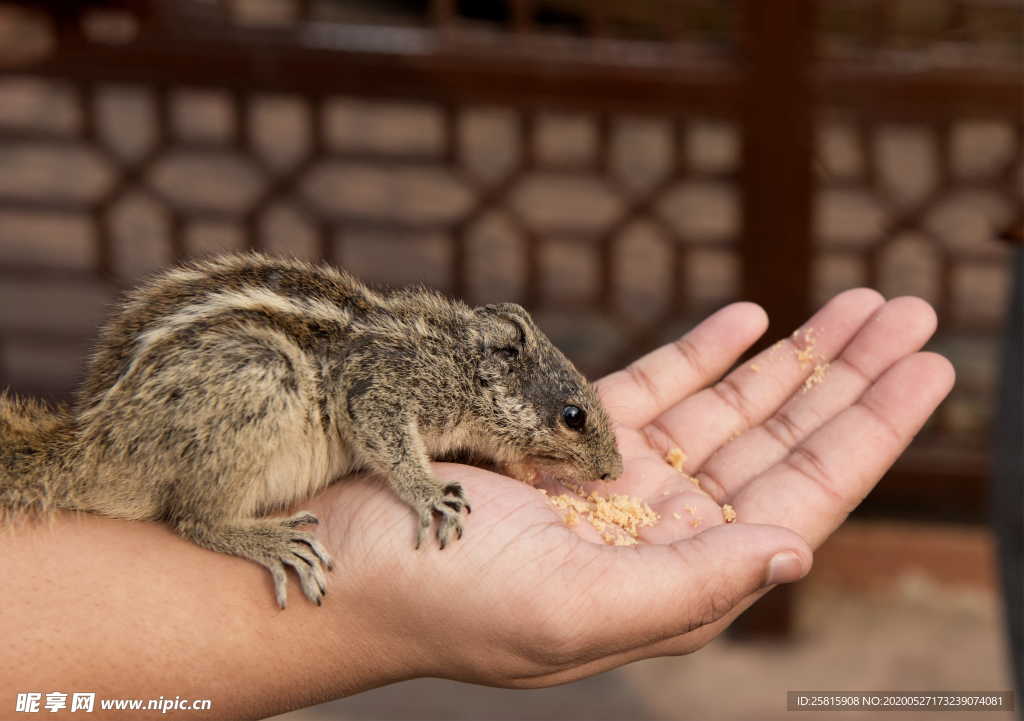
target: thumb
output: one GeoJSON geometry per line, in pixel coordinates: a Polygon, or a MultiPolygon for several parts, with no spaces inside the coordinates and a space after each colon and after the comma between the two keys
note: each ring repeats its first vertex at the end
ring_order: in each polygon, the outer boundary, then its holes
{"type": "Polygon", "coordinates": [[[676,572],[677,583],[686,584],[687,590],[681,596],[687,600],[689,616],[686,620],[686,632],[720,619],[751,594],[776,584],[796,582],[809,572],[813,561],[813,553],[806,541],[796,533],[780,526],[749,524],[725,524],[713,527],[694,537],[671,544],[678,557],[676,572]]]}
{"type": "Polygon", "coordinates": [[[665,546],[647,546],[640,549],[639,557],[623,557],[616,570],[616,593],[605,597],[608,620],[616,619],[606,627],[617,628],[619,639],[605,639],[611,646],[629,639],[629,645],[635,647],[686,633],[721,618],[750,595],[771,585],[796,581],[808,573],[812,564],[812,552],[806,541],[793,531],[779,526],[740,523],[715,526],[691,538],[665,546]]]}

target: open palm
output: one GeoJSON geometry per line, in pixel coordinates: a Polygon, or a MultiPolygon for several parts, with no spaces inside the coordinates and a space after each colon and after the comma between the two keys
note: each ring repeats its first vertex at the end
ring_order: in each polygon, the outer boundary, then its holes
{"type": "Polygon", "coordinates": [[[536,686],[568,681],[645,657],[692,652],[712,639],[773,583],[796,580],[810,569],[811,549],[820,545],[874,486],[953,385],[950,363],[935,354],[917,352],[935,330],[935,315],[925,302],[908,297],[886,302],[876,292],[862,289],[838,295],[793,335],[721,378],[765,329],[768,321],[759,307],[741,302],[717,312],[682,339],[655,351],[597,384],[616,429],[626,471],[614,484],[593,484],[592,491],[640,496],[661,515],[657,525],[642,529],[637,546],[610,546],[584,521],[570,529],[538,490],[506,477],[468,466],[436,464],[437,476],[464,484],[473,505],[463,540],[443,551],[435,547],[412,550],[414,523],[409,511],[375,479],[355,479],[334,485],[311,504],[323,521],[319,531],[338,560],[329,593],[350,594],[411,646],[409,675],[431,675],[509,686],[536,686]],[[700,488],[665,462],[665,454],[674,447],[686,452],[685,472],[700,481],[700,488]],[[734,505],[739,522],[725,525],[719,503],[734,505]]]}

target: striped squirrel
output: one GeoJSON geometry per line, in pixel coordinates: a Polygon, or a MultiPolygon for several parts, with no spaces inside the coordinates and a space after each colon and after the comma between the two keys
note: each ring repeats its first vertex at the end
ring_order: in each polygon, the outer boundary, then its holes
{"type": "Polygon", "coordinates": [[[123,519],[161,520],[199,546],[256,561],[271,572],[278,606],[286,607],[286,566],[295,570],[306,598],[320,605],[332,559],[314,535],[298,527],[318,522],[311,513],[268,517],[307,499],[338,478],[362,468],[380,474],[417,516],[416,548],[437,518],[436,537],[441,549],[463,535],[461,512],[472,510],[462,486],[434,477],[428,460],[454,457],[496,464],[506,472],[529,482],[540,471],[571,484],[619,477],[623,466],[607,416],[591,386],[518,305],[507,303],[473,308],[424,288],[372,289],[341,270],[252,253],[223,256],[170,269],[131,291],[101,331],[83,383],[71,407],[51,407],[0,394],[0,512],[7,517],[38,516],[52,510],[86,511],[123,519]]]}

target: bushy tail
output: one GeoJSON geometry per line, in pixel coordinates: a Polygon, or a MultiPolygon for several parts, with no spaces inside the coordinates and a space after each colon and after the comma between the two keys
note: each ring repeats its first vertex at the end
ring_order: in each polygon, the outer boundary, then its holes
{"type": "Polygon", "coordinates": [[[52,510],[64,490],[55,487],[57,475],[53,473],[52,460],[54,446],[69,428],[70,414],[65,407],[52,407],[40,401],[18,398],[6,392],[0,392],[0,523],[19,517],[39,517],[52,510]]]}

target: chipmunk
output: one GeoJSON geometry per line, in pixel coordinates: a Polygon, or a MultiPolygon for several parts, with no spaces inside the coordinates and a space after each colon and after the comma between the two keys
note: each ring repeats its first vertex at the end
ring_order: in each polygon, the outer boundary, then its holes
{"type": "Polygon", "coordinates": [[[295,570],[306,598],[320,605],[332,559],[314,535],[298,527],[318,522],[308,511],[281,518],[268,516],[305,500],[335,480],[360,469],[378,472],[417,516],[416,549],[437,517],[436,537],[441,549],[464,533],[460,514],[472,512],[462,485],[435,477],[428,462],[456,454],[492,463],[527,481],[540,470],[572,484],[620,476],[622,463],[607,416],[594,390],[519,305],[508,303],[473,308],[424,288],[373,290],[342,270],[252,253],[190,263],[160,274],[128,294],[101,332],[74,405],[53,409],[39,403],[0,395],[0,513],[35,516],[56,509],[86,511],[122,519],[161,520],[201,547],[253,560],[270,570],[279,607],[287,605],[287,566],[295,570]]]}

